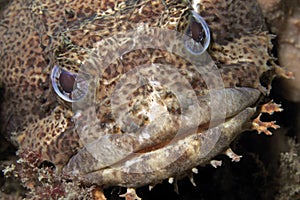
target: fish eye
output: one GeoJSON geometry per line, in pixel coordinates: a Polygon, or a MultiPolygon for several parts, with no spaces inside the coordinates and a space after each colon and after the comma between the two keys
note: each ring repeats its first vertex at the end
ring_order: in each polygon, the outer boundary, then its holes
{"type": "Polygon", "coordinates": [[[88,85],[87,81],[73,73],[67,71],[55,65],[52,70],[51,76],[52,86],[57,95],[64,100],[68,102],[76,102],[83,98],[86,94],[86,92],[88,89],[88,85]]]}
{"type": "Polygon", "coordinates": [[[206,51],[210,43],[211,38],[210,37],[210,31],[208,26],[204,19],[197,13],[195,11],[191,11],[192,13],[189,24],[186,31],[187,38],[184,42],[185,46],[189,52],[196,55],[200,55],[206,51]]]}
{"type": "Polygon", "coordinates": [[[66,93],[71,93],[74,89],[75,80],[76,76],[73,74],[66,71],[62,71],[60,74],[59,79],[60,86],[62,87],[63,91],[68,92],[66,93]]]}

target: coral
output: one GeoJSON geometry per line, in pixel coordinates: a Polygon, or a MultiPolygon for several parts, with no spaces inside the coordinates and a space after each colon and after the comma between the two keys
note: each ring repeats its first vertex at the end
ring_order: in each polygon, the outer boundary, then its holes
{"type": "Polygon", "coordinates": [[[19,177],[24,187],[25,187],[29,190],[26,194],[25,200],[37,199],[100,199],[99,196],[101,197],[101,191],[97,190],[94,186],[82,186],[79,180],[75,180],[69,181],[67,176],[65,177],[56,171],[55,167],[49,163],[42,162],[40,154],[29,150],[25,150],[18,152],[20,159],[16,163],[6,167],[3,172],[6,177],[14,176],[15,177],[19,177]]]}
{"type": "Polygon", "coordinates": [[[300,199],[300,156],[299,158],[300,152],[300,145],[296,144],[295,140],[291,139],[288,140],[289,151],[281,154],[280,160],[279,179],[278,184],[279,182],[279,190],[277,195],[276,196],[276,200],[291,200],[300,199]]]}
{"type": "Polygon", "coordinates": [[[278,87],[280,87],[282,95],[287,99],[294,102],[300,102],[300,70],[299,66],[300,58],[300,0],[257,0],[259,2],[270,29],[273,33],[277,35],[278,50],[278,57],[280,66],[284,67],[294,73],[295,79],[293,80],[289,80],[283,79],[278,87]]]}

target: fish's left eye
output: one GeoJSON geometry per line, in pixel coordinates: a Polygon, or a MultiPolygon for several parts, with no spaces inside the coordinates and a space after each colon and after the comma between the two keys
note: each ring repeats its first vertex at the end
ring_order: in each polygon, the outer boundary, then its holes
{"type": "Polygon", "coordinates": [[[76,74],[67,71],[60,68],[56,65],[53,68],[51,75],[52,86],[57,95],[64,100],[68,102],[74,102],[78,101],[84,97],[88,88],[88,83],[81,77],[77,77],[76,74]]]}
{"type": "Polygon", "coordinates": [[[205,52],[208,47],[210,43],[211,38],[210,37],[210,30],[207,24],[203,18],[198,14],[194,11],[190,11],[192,12],[192,16],[191,16],[189,25],[186,31],[187,36],[188,34],[188,39],[185,40],[185,45],[188,51],[196,55],[200,55],[204,52],[205,52]]]}

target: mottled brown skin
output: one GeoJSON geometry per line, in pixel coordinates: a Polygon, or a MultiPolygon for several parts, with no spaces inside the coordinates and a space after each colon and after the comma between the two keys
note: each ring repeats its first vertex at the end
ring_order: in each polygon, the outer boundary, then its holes
{"type": "MultiPolygon", "coordinates": [[[[39,152],[44,160],[52,161],[59,172],[74,174],[88,183],[109,186],[121,185],[127,187],[137,187],[158,182],[169,177],[180,176],[193,167],[205,164],[228,147],[233,139],[242,132],[255,112],[255,104],[264,90],[260,81],[266,71],[272,72],[274,67],[268,64],[273,60],[269,52],[272,47],[270,42],[271,38],[266,31],[262,15],[256,1],[231,0],[202,0],[196,10],[208,22],[212,35],[212,41],[208,52],[217,65],[222,76],[225,88],[228,94],[236,95],[232,103],[224,103],[227,110],[226,123],[218,124],[211,131],[213,135],[215,129],[221,129],[221,136],[215,148],[206,155],[202,152],[205,145],[201,134],[208,128],[206,124],[210,119],[208,105],[204,103],[203,123],[199,126],[197,134],[186,133],[187,136],[177,139],[172,146],[164,146],[162,141],[157,141],[156,146],[151,143],[140,147],[137,151],[143,153],[131,158],[133,165],[126,165],[122,162],[108,168],[101,166],[85,149],[74,126],[73,113],[69,103],[63,102],[52,89],[50,77],[52,68],[56,65],[68,71],[75,73],[79,72],[83,62],[89,58],[91,49],[103,38],[125,31],[136,29],[142,22],[151,27],[159,27],[184,32],[189,23],[192,7],[195,3],[190,4],[186,1],[114,1],[50,1],[44,0],[32,2],[17,0],[9,4],[1,15],[0,28],[0,85],[4,90],[4,100],[1,105],[1,131],[21,149],[29,149],[39,152]],[[171,155],[176,153],[184,140],[189,144],[188,149],[175,162],[163,169],[158,167],[165,160],[164,153],[169,151],[171,155]],[[134,174],[129,172],[142,167],[156,169],[152,173],[134,174]]],[[[208,92],[203,80],[199,75],[194,74],[188,62],[181,58],[164,51],[138,50],[124,54],[123,60],[116,60],[104,70],[102,79],[109,83],[97,88],[97,101],[101,103],[110,98],[118,80],[113,80],[119,75],[127,72],[136,66],[150,63],[171,64],[177,69],[182,71],[181,75],[188,80],[199,98],[205,96],[208,92]],[[185,73],[192,73],[194,77],[188,77],[185,73]]],[[[112,126],[116,122],[108,118],[111,111],[108,109],[96,115],[99,120],[112,126]]],[[[175,131],[170,128],[176,128],[176,111],[174,111],[175,123],[165,127],[163,134],[175,131]]],[[[131,100],[136,103],[140,99],[147,98],[138,92],[131,100]]],[[[105,134],[119,133],[120,131],[107,127],[105,134]]],[[[173,98],[170,104],[175,109],[178,103],[173,98]]],[[[90,126],[89,133],[93,135],[97,128],[90,126]]],[[[171,80],[175,77],[165,77],[171,80]]],[[[89,107],[84,111],[89,113],[89,107]]],[[[146,123],[142,119],[139,123],[146,123]]],[[[167,134],[165,140],[169,141],[167,134]]]]}

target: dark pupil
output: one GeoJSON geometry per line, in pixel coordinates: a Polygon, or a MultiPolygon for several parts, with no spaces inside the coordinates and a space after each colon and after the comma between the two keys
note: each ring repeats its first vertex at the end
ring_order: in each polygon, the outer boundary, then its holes
{"type": "Polygon", "coordinates": [[[72,92],[74,87],[75,80],[75,76],[72,74],[68,72],[64,71],[62,71],[59,78],[59,82],[63,90],[68,93],[72,92]]]}
{"type": "Polygon", "coordinates": [[[200,23],[199,23],[194,20],[192,20],[190,26],[192,38],[197,42],[200,42],[203,38],[204,36],[204,32],[200,23]]]}

